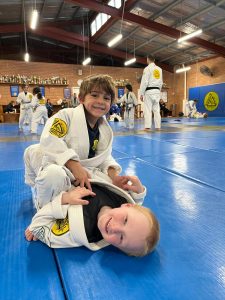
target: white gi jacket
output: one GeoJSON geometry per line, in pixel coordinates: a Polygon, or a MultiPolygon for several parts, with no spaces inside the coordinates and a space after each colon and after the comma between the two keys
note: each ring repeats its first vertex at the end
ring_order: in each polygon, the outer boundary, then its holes
{"type": "Polygon", "coordinates": [[[160,95],[160,91],[162,87],[163,83],[162,73],[162,69],[153,63],[151,63],[144,69],[140,87],[140,95],[143,96],[145,95],[146,88],[149,87],[158,87],[159,89],[160,90],[155,89],[147,91],[149,92],[147,93],[159,93],[160,95]]]}
{"type": "Polygon", "coordinates": [[[186,115],[189,117],[195,117],[193,116],[197,113],[196,102],[194,100],[190,100],[186,102],[186,115]]]}
{"type": "Polygon", "coordinates": [[[105,118],[103,116],[99,121],[99,141],[96,150],[95,157],[91,158],[88,158],[89,150],[89,138],[86,120],[83,105],[81,104],[75,108],[69,108],[61,110],[47,121],[41,136],[40,142],[41,150],[44,153],[43,164],[55,163],[55,164],[63,166],[69,159],[79,161],[85,167],[96,167],[106,174],[109,167],[110,166],[121,172],[121,167],[113,158],[111,154],[112,150],[113,134],[112,130],[105,118]]]}
{"type": "Polygon", "coordinates": [[[31,93],[27,92],[26,96],[25,93],[26,92],[20,92],[16,100],[17,103],[20,104],[20,109],[22,110],[26,110],[31,108],[32,106],[31,104],[33,96],[31,93]]]}
{"type": "MultiPolygon", "coordinates": [[[[53,201],[47,204],[38,211],[33,218],[31,223],[29,229],[38,239],[45,243],[52,248],[63,248],[85,246],[91,250],[95,251],[109,245],[104,239],[101,240],[96,243],[89,243],[86,234],[84,224],[83,214],[83,210],[82,205],[62,205],[61,202],[62,193],[53,199],[53,201]],[[57,230],[56,220],[60,219],[64,221],[61,231],[57,230]]],[[[132,192],[130,194],[127,192],[110,183],[108,178],[108,182],[102,180],[90,180],[90,182],[95,184],[102,185],[112,191],[120,195],[126,199],[130,203],[143,203],[144,198],[146,194],[146,187],[141,194],[137,194],[132,192]]]]}

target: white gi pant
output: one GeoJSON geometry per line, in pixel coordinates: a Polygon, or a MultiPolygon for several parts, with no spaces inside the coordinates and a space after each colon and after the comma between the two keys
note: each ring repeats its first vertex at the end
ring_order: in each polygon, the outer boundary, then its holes
{"type": "Polygon", "coordinates": [[[38,106],[34,112],[32,117],[31,130],[32,133],[37,133],[38,125],[43,118],[44,120],[44,124],[45,124],[48,118],[47,109],[45,105],[41,105],[39,106],[38,106]]]}
{"type": "Polygon", "coordinates": [[[129,110],[125,110],[124,115],[124,120],[126,128],[128,128],[133,129],[134,127],[134,116],[135,108],[133,107],[128,111],[129,110]]]}
{"type": "Polygon", "coordinates": [[[144,116],[145,128],[151,128],[152,126],[152,111],[154,114],[154,120],[155,128],[157,129],[161,128],[161,122],[160,107],[159,103],[160,99],[160,90],[149,90],[145,92],[144,99],[144,116]]]}
{"type": "Polygon", "coordinates": [[[19,129],[22,129],[23,127],[24,122],[28,123],[29,126],[29,130],[30,129],[32,117],[33,111],[32,113],[32,108],[30,107],[28,108],[20,108],[19,124],[19,129]]]}
{"type": "Polygon", "coordinates": [[[48,203],[62,191],[66,191],[71,188],[71,184],[75,179],[71,172],[64,166],[60,166],[55,164],[50,164],[46,166],[42,165],[43,154],[40,149],[40,144],[30,145],[24,152],[25,174],[25,183],[35,189],[36,199],[34,199],[35,203],[34,204],[37,209],[39,209],[48,203]]]}

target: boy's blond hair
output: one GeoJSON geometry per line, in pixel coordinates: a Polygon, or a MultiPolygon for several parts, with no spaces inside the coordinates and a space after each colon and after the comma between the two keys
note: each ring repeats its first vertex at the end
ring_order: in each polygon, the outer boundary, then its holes
{"type": "Polygon", "coordinates": [[[79,97],[80,99],[84,99],[86,95],[92,91],[94,87],[95,88],[96,88],[107,93],[111,95],[111,104],[114,100],[115,98],[115,86],[112,77],[108,76],[110,75],[98,74],[100,75],[93,75],[85,77],[81,84],[80,88],[79,97]]]}
{"type": "Polygon", "coordinates": [[[131,256],[141,257],[146,255],[153,251],[157,244],[159,240],[160,234],[160,228],[159,223],[155,216],[151,210],[145,207],[138,205],[134,205],[133,208],[144,214],[147,219],[148,219],[150,227],[150,230],[148,236],[147,236],[144,244],[142,249],[137,252],[125,251],[126,253],[127,254],[131,256]]]}

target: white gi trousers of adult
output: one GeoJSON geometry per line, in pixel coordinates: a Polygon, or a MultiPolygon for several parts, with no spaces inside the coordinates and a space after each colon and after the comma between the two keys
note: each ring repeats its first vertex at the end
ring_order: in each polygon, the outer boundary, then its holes
{"type": "Polygon", "coordinates": [[[149,90],[145,92],[144,99],[144,116],[145,128],[151,128],[152,126],[152,111],[154,115],[154,122],[156,130],[161,128],[161,122],[160,107],[159,103],[160,99],[160,90],[155,89],[153,90],[149,90]]]}

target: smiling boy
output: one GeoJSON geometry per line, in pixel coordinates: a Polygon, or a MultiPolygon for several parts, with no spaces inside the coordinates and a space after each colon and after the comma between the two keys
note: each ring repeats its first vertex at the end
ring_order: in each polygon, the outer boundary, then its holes
{"type": "Polygon", "coordinates": [[[153,213],[148,209],[135,204],[135,201],[142,203],[146,193],[146,189],[136,176],[122,176],[125,191],[105,181],[92,180],[93,192],[85,188],[77,187],[67,192],[62,193],[55,198],[36,213],[31,223],[25,232],[26,239],[30,241],[38,239],[45,243],[50,247],[55,248],[60,248],[85,246],[91,250],[98,250],[110,244],[118,248],[129,255],[136,256],[143,256],[151,252],[155,247],[159,239],[159,224],[153,213]]]}
{"type": "Polygon", "coordinates": [[[80,87],[79,100],[81,104],[75,108],[70,108],[61,110],[47,121],[40,139],[40,145],[33,145],[27,148],[24,155],[25,167],[25,182],[36,189],[37,197],[36,207],[40,208],[48,202],[62,191],[69,190],[73,181],[76,186],[86,187],[91,191],[91,185],[89,180],[91,177],[89,170],[97,168],[103,173],[111,178],[113,184],[123,188],[119,174],[121,172],[121,168],[111,155],[112,149],[113,133],[111,128],[104,117],[109,110],[111,105],[115,98],[115,89],[113,81],[111,77],[107,75],[93,75],[84,79],[80,87]]]}

